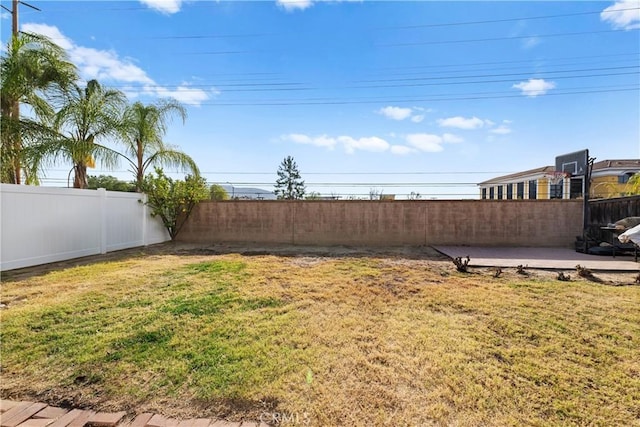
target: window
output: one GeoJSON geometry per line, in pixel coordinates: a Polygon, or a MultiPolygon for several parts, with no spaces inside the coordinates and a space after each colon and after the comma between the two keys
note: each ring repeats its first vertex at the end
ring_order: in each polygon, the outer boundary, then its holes
{"type": "Polygon", "coordinates": [[[524,199],[524,182],[521,182],[516,184],[516,198],[519,199],[524,199]]]}
{"type": "Polygon", "coordinates": [[[550,199],[562,199],[563,197],[563,182],[561,182],[557,184],[550,184],[550,199]]]}
{"type": "Polygon", "coordinates": [[[507,191],[506,198],[510,200],[513,199],[513,184],[511,183],[509,184],[507,184],[507,191]]]}
{"type": "Polygon", "coordinates": [[[503,186],[501,185],[497,187],[497,199],[503,200],[503,186]]]}
{"type": "Polygon", "coordinates": [[[482,193],[482,197],[480,198],[485,199],[487,198],[487,190],[486,188],[482,188],[481,193],[482,193]]]}
{"type": "Polygon", "coordinates": [[[624,184],[628,183],[629,180],[634,174],[630,172],[618,176],[618,184],[624,184]]]}
{"type": "Polygon", "coordinates": [[[489,192],[489,199],[494,199],[494,187],[490,187],[489,192]]]}
{"type": "Polygon", "coordinates": [[[537,181],[535,180],[530,180],[529,183],[529,199],[537,199],[537,181]]]}
{"type": "Polygon", "coordinates": [[[574,199],[582,197],[582,193],[583,179],[581,178],[571,178],[570,183],[570,199],[574,199]]]}

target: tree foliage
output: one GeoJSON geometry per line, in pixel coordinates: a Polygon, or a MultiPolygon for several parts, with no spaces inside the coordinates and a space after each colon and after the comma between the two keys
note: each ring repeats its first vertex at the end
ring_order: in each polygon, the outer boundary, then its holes
{"type": "Polygon", "coordinates": [[[66,90],[77,78],[77,69],[68,59],[64,50],[44,36],[21,32],[11,38],[0,60],[0,154],[0,181],[19,185],[25,177],[27,183],[37,183],[38,164],[27,158],[22,147],[49,135],[50,127],[42,125],[42,121],[50,118],[54,110],[50,102],[66,90]],[[34,117],[24,117],[20,115],[20,104],[28,106],[34,113],[34,117]]]}
{"type": "Polygon", "coordinates": [[[39,173],[44,167],[62,162],[73,164],[74,188],[88,188],[87,168],[99,162],[101,166],[108,169],[116,166],[122,157],[129,162],[136,181],[136,187],[139,192],[148,166],[172,166],[197,176],[199,171],[193,159],[178,149],[162,142],[170,120],[177,115],[184,122],[187,110],[176,100],[163,100],[147,106],[139,102],[128,105],[125,95],[121,91],[105,88],[93,79],[84,84],[78,83],[77,69],[68,59],[64,50],[44,36],[24,33],[12,38],[3,52],[0,67],[1,114],[0,119],[0,182],[38,184],[39,173]],[[20,104],[28,107],[33,114],[27,116],[20,116],[20,104]],[[120,152],[106,142],[123,144],[125,149],[120,152]]]}
{"type": "Polygon", "coordinates": [[[298,167],[292,156],[287,156],[281,163],[277,171],[278,179],[276,180],[275,193],[278,199],[295,200],[304,198],[306,189],[304,181],[301,177],[298,167]]]}
{"type": "Polygon", "coordinates": [[[113,176],[108,175],[104,175],[94,176],[92,175],[87,178],[88,184],[88,188],[91,189],[104,188],[109,191],[135,192],[136,188],[135,183],[122,181],[113,176]]]}
{"type": "Polygon", "coordinates": [[[163,138],[167,131],[168,124],[173,116],[179,116],[184,124],[186,117],[186,109],[179,102],[172,100],[162,100],[155,104],[145,105],[139,102],[129,105],[124,112],[121,129],[121,138],[125,148],[123,156],[129,163],[135,178],[138,191],[140,191],[147,169],[151,166],[162,166],[177,167],[184,172],[189,172],[194,175],[199,175],[199,171],[193,159],[175,147],[164,143],[163,138]]]}
{"type": "Polygon", "coordinates": [[[640,172],[638,172],[631,176],[628,181],[626,185],[626,190],[628,195],[640,195],[640,172]]]}
{"type": "Polygon", "coordinates": [[[174,180],[166,175],[161,168],[155,167],[155,174],[147,174],[143,181],[142,189],[148,196],[147,204],[151,209],[151,215],[160,217],[172,240],[174,240],[194,208],[200,201],[208,199],[210,195],[204,177],[187,175],[184,180],[174,180]]]}
{"type": "Polygon", "coordinates": [[[218,184],[213,184],[210,188],[210,199],[216,201],[227,200],[231,199],[228,193],[225,189],[225,188],[218,184]]]}
{"type": "Polygon", "coordinates": [[[314,192],[312,191],[305,196],[305,200],[321,200],[321,194],[318,192],[314,192]]]}
{"type": "Polygon", "coordinates": [[[117,152],[100,143],[104,140],[117,135],[120,124],[120,113],[126,104],[126,99],[123,93],[117,90],[104,88],[95,80],[90,80],[85,87],[76,86],[65,96],[60,110],[56,112],[52,125],[56,133],[55,137],[43,140],[40,144],[34,145],[31,150],[31,158],[38,159],[37,163],[47,162],[56,163],[61,160],[73,163],[74,181],[74,188],[88,188],[87,167],[94,167],[96,161],[100,161],[103,166],[109,168],[117,165],[119,157],[117,152]]]}

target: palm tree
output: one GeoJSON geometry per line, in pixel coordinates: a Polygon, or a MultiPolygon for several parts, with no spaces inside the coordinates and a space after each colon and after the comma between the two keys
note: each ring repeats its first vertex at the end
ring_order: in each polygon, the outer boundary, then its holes
{"type": "Polygon", "coordinates": [[[21,33],[12,37],[6,48],[6,54],[2,56],[0,66],[0,89],[1,153],[0,182],[20,184],[25,176],[28,183],[37,180],[37,164],[27,162],[24,155],[23,144],[39,139],[51,131],[34,119],[50,117],[54,111],[48,101],[68,88],[77,78],[77,68],[68,60],[64,50],[44,36],[26,33],[21,33]],[[20,117],[20,104],[26,104],[33,112],[32,117],[20,117]]]}
{"type": "Polygon", "coordinates": [[[55,115],[52,125],[57,133],[56,137],[44,141],[33,147],[32,156],[36,162],[48,161],[54,163],[60,160],[70,161],[73,165],[74,183],[74,188],[88,188],[87,167],[93,167],[95,161],[100,161],[102,166],[109,168],[117,166],[119,155],[116,151],[101,144],[101,140],[116,136],[120,129],[121,120],[120,113],[125,107],[126,99],[123,93],[117,90],[103,88],[96,80],[90,80],[84,88],[77,85],[68,94],[64,100],[60,109],[55,115]]]}
{"type": "Polygon", "coordinates": [[[175,147],[164,143],[163,138],[167,131],[167,126],[173,116],[177,115],[184,122],[186,118],[186,110],[179,102],[172,100],[163,100],[154,104],[145,105],[140,102],[136,102],[128,106],[124,114],[122,125],[121,139],[125,145],[125,153],[121,155],[130,163],[132,173],[135,175],[136,189],[140,192],[142,187],[146,170],[151,166],[171,166],[181,168],[183,172],[189,172],[199,177],[199,170],[193,159],[175,147]]]}

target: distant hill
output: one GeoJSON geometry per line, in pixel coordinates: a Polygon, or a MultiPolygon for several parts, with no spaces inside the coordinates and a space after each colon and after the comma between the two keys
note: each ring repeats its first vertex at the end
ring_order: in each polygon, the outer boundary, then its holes
{"type": "Polygon", "coordinates": [[[277,198],[273,191],[270,191],[259,188],[251,187],[240,187],[223,184],[221,184],[230,197],[241,199],[271,200],[276,200],[277,198]]]}

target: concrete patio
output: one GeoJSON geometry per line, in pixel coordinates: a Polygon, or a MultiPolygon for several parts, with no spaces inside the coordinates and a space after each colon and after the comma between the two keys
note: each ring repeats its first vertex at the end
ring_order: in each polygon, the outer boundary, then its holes
{"type": "Polygon", "coordinates": [[[635,262],[633,255],[627,255],[605,256],[580,253],[568,248],[536,248],[514,247],[482,247],[460,246],[433,246],[437,251],[452,258],[469,256],[470,260],[469,266],[476,267],[516,267],[520,265],[530,268],[560,270],[574,270],[577,265],[596,271],[623,272],[640,272],[640,262],[635,262]]]}

